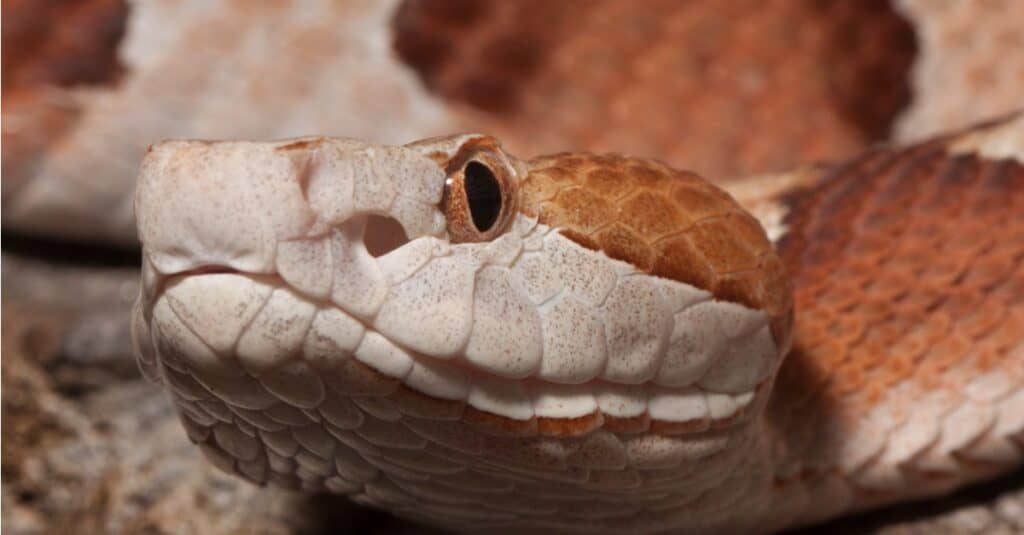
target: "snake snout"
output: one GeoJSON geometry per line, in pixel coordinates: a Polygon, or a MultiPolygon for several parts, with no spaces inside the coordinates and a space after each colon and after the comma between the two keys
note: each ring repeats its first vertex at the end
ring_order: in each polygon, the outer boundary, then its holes
{"type": "Polygon", "coordinates": [[[161,273],[179,273],[206,266],[221,266],[241,272],[270,274],[282,270],[281,262],[289,263],[296,248],[308,253],[312,242],[332,241],[339,235],[368,248],[370,258],[380,257],[421,236],[444,237],[445,219],[439,208],[445,176],[433,160],[412,151],[348,140],[311,138],[269,144],[241,142],[172,141],[156,144],[142,162],[135,203],[140,238],[154,267],[161,273]]]}

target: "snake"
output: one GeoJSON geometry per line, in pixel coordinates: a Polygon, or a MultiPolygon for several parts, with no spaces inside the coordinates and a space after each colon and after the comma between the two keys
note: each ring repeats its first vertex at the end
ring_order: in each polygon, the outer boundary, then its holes
{"type": "Polygon", "coordinates": [[[355,139],[316,136],[274,141],[163,141],[148,149],[140,168],[134,208],[143,249],[141,294],[133,311],[133,342],[140,369],[169,394],[188,436],[214,466],[257,484],[338,495],[424,523],[459,531],[695,533],[774,532],[900,501],[931,496],[1020,467],[1024,442],[1024,115],[1018,114],[907,146],[878,146],[843,164],[805,166],[795,171],[718,185],[653,159],[618,154],[562,153],[520,160],[488,134],[456,134],[392,147],[355,139]]]}

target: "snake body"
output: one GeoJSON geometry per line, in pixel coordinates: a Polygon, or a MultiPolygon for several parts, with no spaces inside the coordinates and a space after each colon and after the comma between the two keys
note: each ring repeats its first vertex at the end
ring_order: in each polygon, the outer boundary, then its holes
{"type": "Polygon", "coordinates": [[[1024,117],[1016,116],[905,148],[879,147],[846,164],[731,184],[727,193],[696,176],[654,161],[618,155],[561,154],[520,161],[487,135],[458,135],[393,146],[319,136],[276,142],[169,141],[151,147],[142,164],[135,205],[143,251],[143,289],[132,320],[138,360],[146,376],[166,386],[189,436],[216,466],[259,484],[335,493],[418,520],[459,530],[539,528],[574,532],[768,532],[895,501],[931,495],[1019,466],[1024,432],[1024,117]]]}

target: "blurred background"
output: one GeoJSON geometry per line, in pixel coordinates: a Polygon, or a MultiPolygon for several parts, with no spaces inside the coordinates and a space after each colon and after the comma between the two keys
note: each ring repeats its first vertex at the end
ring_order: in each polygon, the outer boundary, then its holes
{"type": "MultiPolygon", "coordinates": [[[[149,144],[165,138],[278,138],[312,134],[358,137],[389,144],[466,130],[496,134],[512,152],[525,156],[564,150],[616,151],[658,158],[718,182],[851,157],[874,143],[914,141],[1024,107],[1024,3],[1017,0],[313,0],[303,1],[115,0],[2,0],[2,375],[2,525],[14,533],[95,532],[311,533],[423,531],[390,517],[331,497],[304,497],[254,487],[213,472],[189,444],[164,399],[137,374],[128,336],[128,311],[137,291],[137,251],[132,214],[133,183],[139,160],[149,144]]],[[[1024,532],[1024,476],[1019,474],[942,500],[840,521],[817,531],[859,533],[1024,532]]]]}

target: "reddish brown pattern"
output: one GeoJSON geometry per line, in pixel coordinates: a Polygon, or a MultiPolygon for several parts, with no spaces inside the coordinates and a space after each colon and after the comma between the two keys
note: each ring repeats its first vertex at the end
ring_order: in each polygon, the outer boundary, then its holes
{"type": "Polygon", "coordinates": [[[55,144],[75,124],[79,110],[73,103],[54,107],[51,87],[111,83],[119,72],[115,48],[124,34],[127,7],[122,0],[63,1],[59,0],[4,0],[2,7],[3,28],[2,45],[4,117],[2,167],[4,177],[3,194],[5,202],[16,194],[28,179],[35,175],[36,169],[51,144],[55,144]]]}
{"type": "Polygon", "coordinates": [[[532,154],[561,150],[621,151],[659,158],[714,179],[788,168],[800,163],[842,157],[885,135],[892,118],[908,100],[906,74],[914,53],[914,33],[885,1],[821,2],[816,0],[640,1],[587,0],[582,2],[413,0],[405,2],[395,18],[397,52],[420,74],[426,85],[444,97],[485,112],[468,126],[498,134],[515,153],[532,154]]]}
{"type": "Polygon", "coordinates": [[[952,367],[974,370],[963,381],[995,367],[1008,370],[1021,364],[1020,346],[1024,341],[1024,233],[1020,227],[1024,210],[1024,166],[1013,160],[984,160],[975,155],[950,156],[941,140],[900,151],[881,149],[837,170],[814,191],[794,201],[788,223],[791,229],[779,248],[794,281],[796,318],[793,350],[780,371],[774,403],[804,415],[792,418],[793,426],[838,405],[873,404],[900,382],[910,380],[926,388],[957,388],[944,373],[952,367]]]}
{"type": "Polygon", "coordinates": [[[116,48],[124,34],[127,7],[123,0],[68,1],[64,0],[5,0],[2,5],[3,25],[3,92],[20,87],[35,88],[46,84],[65,85],[108,83],[115,78],[119,69],[117,61],[116,48]]]}

